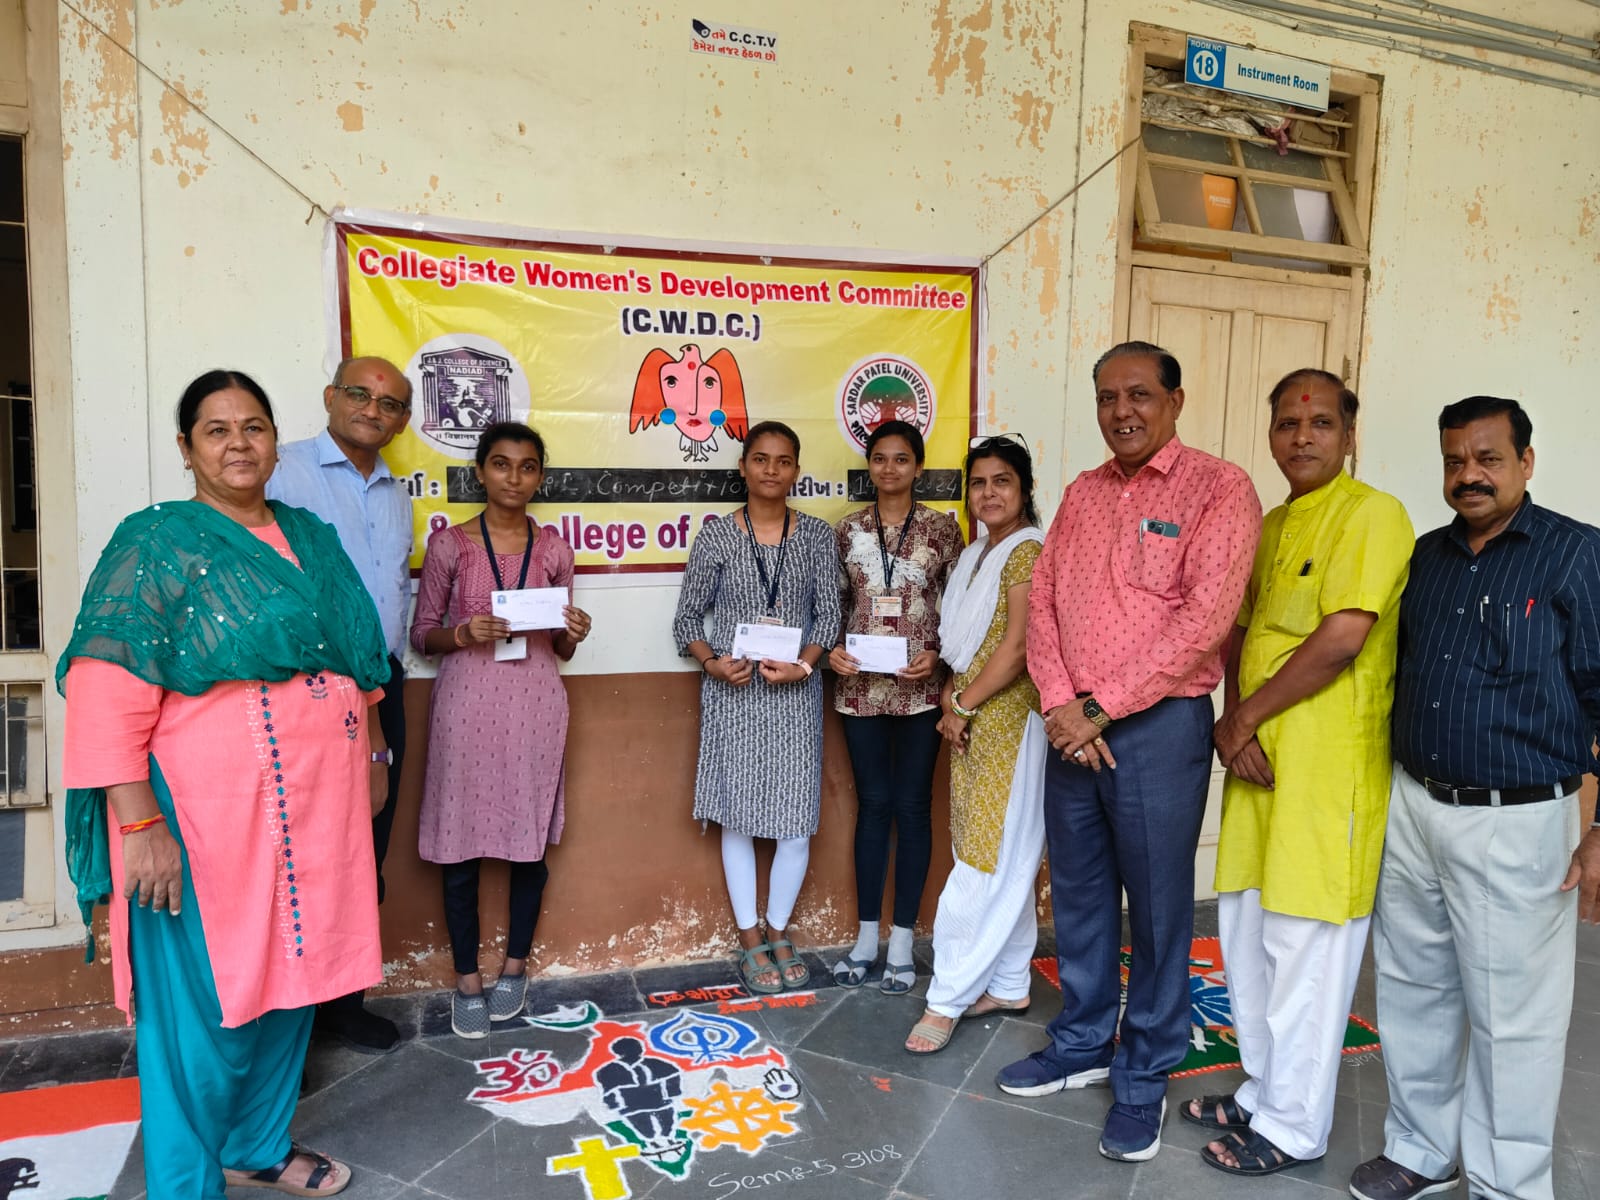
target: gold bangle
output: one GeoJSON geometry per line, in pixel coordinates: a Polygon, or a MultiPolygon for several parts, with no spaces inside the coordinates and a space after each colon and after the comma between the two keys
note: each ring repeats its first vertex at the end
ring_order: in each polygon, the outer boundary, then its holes
{"type": "Polygon", "coordinates": [[[465,643],[462,639],[461,634],[466,631],[467,627],[465,624],[459,624],[454,627],[453,640],[456,648],[465,648],[465,643]]]}

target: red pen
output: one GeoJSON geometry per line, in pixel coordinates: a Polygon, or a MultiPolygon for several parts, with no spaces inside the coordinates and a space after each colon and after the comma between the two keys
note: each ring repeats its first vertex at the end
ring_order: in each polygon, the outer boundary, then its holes
{"type": "Polygon", "coordinates": [[[1531,616],[1531,611],[1534,606],[1535,601],[1532,597],[1527,600],[1525,611],[1525,620],[1531,616]]]}

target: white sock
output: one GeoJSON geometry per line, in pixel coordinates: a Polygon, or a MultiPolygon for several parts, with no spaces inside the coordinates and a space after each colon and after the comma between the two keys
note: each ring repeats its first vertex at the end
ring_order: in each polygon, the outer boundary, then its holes
{"type": "Polygon", "coordinates": [[[879,941],[879,921],[861,921],[859,927],[858,939],[848,956],[858,961],[874,962],[876,960],[879,941]]]}
{"type": "Polygon", "coordinates": [[[888,943],[887,962],[903,966],[913,962],[914,929],[892,924],[888,943]]]}

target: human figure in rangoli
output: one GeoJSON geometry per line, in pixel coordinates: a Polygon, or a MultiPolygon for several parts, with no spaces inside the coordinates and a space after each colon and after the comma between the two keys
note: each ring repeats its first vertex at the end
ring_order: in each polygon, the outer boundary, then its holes
{"type": "Polygon", "coordinates": [[[611,1048],[617,1058],[598,1069],[594,1078],[601,1089],[604,1103],[639,1134],[648,1152],[669,1152],[679,1147],[674,1137],[677,1103],[682,1089],[681,1073],[675,1065],[662,1058],[645,1055],[643,1044],[636,1038],[626,1037],[615,1040],[611,1048]]]}

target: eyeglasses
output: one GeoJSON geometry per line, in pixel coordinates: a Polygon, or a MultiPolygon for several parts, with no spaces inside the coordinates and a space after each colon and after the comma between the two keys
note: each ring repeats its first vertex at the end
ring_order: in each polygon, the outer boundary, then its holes
{"type": "Polygon", "coordinates": [[[969,450],[976,450],[1002,444],[1010,444],[1020,446],[1025,452],[1030,449],[1024,436],[1020,433],[1003,433],[994,435],[980,435],[969,440],[969,450]]]}
{"type": "Polygon", "coordinates": [[[411,411],[411,404],[389,396],[376,396],[366,387],[347,385],[333,385],[336,390],[345,394],[351,406],[356,409],[364,409],[376,399],[381,412],[388,417],[396,417],[411,411]]]}

